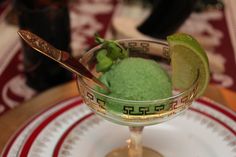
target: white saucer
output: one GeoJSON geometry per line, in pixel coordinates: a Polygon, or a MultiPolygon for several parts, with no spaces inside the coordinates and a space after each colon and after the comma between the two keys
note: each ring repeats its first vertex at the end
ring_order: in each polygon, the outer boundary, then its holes
{"type": "MultiPolygon", "coordinates": [[[[64,101],[45,111],[34,118],[18,131],[2,152],[2,157],[14,156],[23,157],[52,157],[103,157],[113,148],[126,145],[126,141],[129,137],[129,132],[127,127],[111,123],[98,117],[89,110],[85,104],[83,104],[80,97],[76,97],[64,101]]],[[[165,123],[146,127],[144,130],[144,145],[157,150],[166,157],[236,157],[236,114],[233,112],[209,100],[201,99],[192,104],[190,109],[180,116],[165,123]]]]}

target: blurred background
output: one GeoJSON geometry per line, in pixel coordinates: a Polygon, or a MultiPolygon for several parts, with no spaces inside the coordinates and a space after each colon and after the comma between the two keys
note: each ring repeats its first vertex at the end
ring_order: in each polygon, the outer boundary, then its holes
{"type": "Polygon", "coordinates": [[[56,64],[39,55],[35,55],[32,50],[22,42],[17,34],[18,28],[27,29],[41,36],[58,48],[68,51],[75,57],[79,59],[86,51],[95,45],[94,38],[95,32],[107,39],[132,38],[160,39],[165,40],[166,36],[176,32],[183,32],[188,33],[196,37],[206,50],[209,58],[211,71],[211,84],[220,88],[227,99],[232,102],[236,102],[233,98],[236,90],[236,30],[236,0],[134,0],[30,0],[1,0],[0,3],[0,107],[0,115],[41,93],[51,88],[73,80],[73,75],[69,74],[56,64]]]}

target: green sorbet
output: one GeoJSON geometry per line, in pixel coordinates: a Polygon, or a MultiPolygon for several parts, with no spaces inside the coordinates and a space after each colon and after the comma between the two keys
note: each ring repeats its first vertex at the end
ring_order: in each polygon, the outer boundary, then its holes
{"type": "MultiPolygon", "coordinates": [[[[113,97],[128,100],[153,100],[165,98],[172,96],[172,90],[171,81],[168,75],[164,69],[156,62],[152,60],[135,57],[132,57],[121,60],[118,64],[114,64],[109,71],[105,72],[99,79],[108,86],[111,91],[112,92],[106,95],[113,97]]],[[[120,104],[116,102],[112,102],[111,100],[107,100],[106,107],[111,110],[115,112],[123,112],[123,105],[125,104],[120,104]]],[[[149,112],[154,112],[153,110],[149,112]]]]}

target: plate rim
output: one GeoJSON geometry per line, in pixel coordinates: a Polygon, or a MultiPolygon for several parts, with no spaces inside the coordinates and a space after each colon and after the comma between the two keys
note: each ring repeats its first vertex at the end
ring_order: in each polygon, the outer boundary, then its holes
{"type": "MultiPolygon", "coordinates": [[[[42,111],[31,118],[14,133],[5,146],[2,152],[2,157],[6,157],[8,154],[13,144],[17,138],[23,131],[25,129],[35,120],[42,115],[47,112],[51,109],[60,104],[66,103],[67,102],[72,99],[78,98],[78,101],[77,99],[71,102],[72,104],[74,103],[78,105],[84,104],[83,100],[82,100],[81,96],[74,96],[65,99],[56,103],[42,111]]],[[[203,97],[194,101],[197,102],[201,104],[211,108],[216,111],[231,119],[235,124],[236,122],[236,113],[231,110],[228,108],[208,98],[203,97]]],[[[206,117],[213,119],[213,120],[216,119],[216,121],[222,125],[222,122],[224,127],[236,136],[236,131],[235,131],[229,126],[214,117],[208,114],[208,116],[206,117]]],[[[22,147],[23,147],[20,151],[20,157],[24,157],[22,155],[22,150],[24,148],[29,138],[29,136],[32,136],[32,133],[36,131],[34,130],[40,126],[45,120],[45,119],[41,121],[43,122],[38,123],[40,124],[36,126],[35,127],[31,133],[24,142],[22,147]]],[[[82,119],[87,119],[84,117],[89,117],[95,113],[91,113],[86,115],[85,115],[79,119],[79,121],[82,119]]],[[[200,113],[202,114],[206,116],[205,113],[200,113]]],[[[56,146],[58,143],[61,138],[60,138],[57,143],[56,146]]],[[[190,106],[190,110],[194,110],[191,108],[190,106]]],[[[65,132],[63,134],[68,130],[68,127],[65,132]]],[[[28,149],[28,153],[29,151],[31,149],[28,149]]],[[[46,120],[48,118],[47,116],[46,120]]],[[[46,127],[46,126],[47,125],[43,126],[46,127]]],[[[69,129],[71,127],[70,125],[69,129]]],[[[50,114],[49,117],[51,116],[50,114]]]]}
{"type": "MultiPolygon", "coordinates": [[[[26,121],[12,134],[7,142],[3,148],[2,152],[1,153],[2,157],[7,157],[7,154],[8,156],[10,150],[17,138],[31,123],[36,120],[41,116],[45,114],[47,112],[48,112],[55,107],[61,104],[63,104],[69,101],[70,100],[78,98],[78,100],[82,100],[81,96],[71,96],[73,97],[69,97],[60,101],[59,101],[56,103],[50,106],[45,109],[34,115],[26,121]]],[[[35,127],[37,127],[36,125],[35,127]]]]}
{"type": "MultiPolygon", "coordinates": [[[[82,117],[84,118],[81,122],[81,119],[79,119],[72,125],[68,128],[67,128],[63,134],[58,140],[53,151],[53,157],[59,157],[59,153],[61,150],[63,143],[65,140],[69,135],[73,129],[75,129],[77,125],[81,123],[83,121],[89,118],[91,118],[91,115],[96,115],[92,113],[93,114],[82,117]]],[[[217,123],[218,124],[220,124],[220,126],[226,129],[230,132],[236,137],[236,130],[229,126],[224,122],[219,119],[218,119],[206,112],[204,112],[190,106],[189,110],[190,110],[196,113],[201,115],[202,116],[206,117],[211,120],[217,123]]],[[[211,109],[216,110],[215,108],[214,109],[214,104],[210,104],[211,103],[215,103],[213,101],[209,102],[207,99],[205,100],[202,99],[200,100],[195,101],[199,103],[202,105],[204,105],[211,108],[211,109]],[[211,105],[209,106],[207,105],[209,104],[211,105]],[[203,104],[206,103],[208,103],[207,104],[203,104]]],[[[231,118],[231,117],[224,113],[220,112],[221,110],[220,108],[220,111],[217,110],[219,112],[223,114],[225,116],[229,118],[231,118]]],[[[235,120],[234,123],[236,124],[235,120]]]]}

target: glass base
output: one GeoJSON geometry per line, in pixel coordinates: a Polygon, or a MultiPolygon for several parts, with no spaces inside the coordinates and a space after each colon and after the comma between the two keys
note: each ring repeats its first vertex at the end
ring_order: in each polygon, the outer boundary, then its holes
{"type": "MultiPolygon", "coordinates": [[[[106,157],[131,157],[128,154],[128,148],[126,147],[121,148],[115,149],[107,154],[106,157]]],[[[143,157],[165,157],[158,152],[149,148],[145,147],[143,147],[143,157]]]]}

